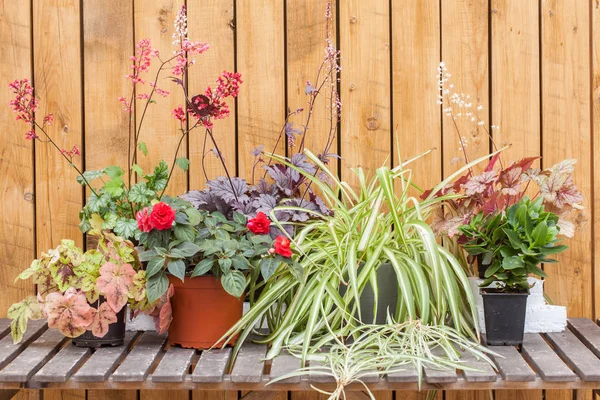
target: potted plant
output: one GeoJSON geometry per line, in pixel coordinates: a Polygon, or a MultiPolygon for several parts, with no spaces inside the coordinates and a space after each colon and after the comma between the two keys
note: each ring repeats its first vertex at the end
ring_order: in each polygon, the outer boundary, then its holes
{"type": "Polygon", "coordinates": [[[542,263],[556,262],[548,256],[563,252],[568,246],[557,245],[560,228],[557,225],[559,219],[557,215],[544,209],[543,198],[539,197],[534,202],[525,196],[517,203],[509,207],[506,212],[487,215],[481,213],[471,219],[470,223],[459,228],[467,241],[463,246],[469,254],[490,254],[490,264],[486,272],[481,291],[483,297],[487,344],[492,345],[520,345],[523,340],[527,299],[529,288],[528,275],[546,277],[544,271],[538,266],[542,263]],[[497,287],[488,287],[495,283],[497,287]]]}
{"type": "Polygon", "coordinates": [[[135,250],[132,243],[105,231],[94,229],[89,232],[98,238],[97,248],[84,252],[70,240],[63,240],[57,248],[50,250],[32,263],[30,267],[21,273],[17,279],[32,279],[37,286],[37,296],[31,296],[9,307],[8,315],[11,320],[11,333],[15,343],[19,343],[27,327],[28,320],[46,318],[50,328],[57,329],[66,336],[72,338],[75,345],[85,347],[98,347],[102,345],[118,346],[123,343],[125,331],[125,311],[127,304],[132,310],[143,311],[151,307],[146,297],[146,272],[142,269],[135,250]]]}

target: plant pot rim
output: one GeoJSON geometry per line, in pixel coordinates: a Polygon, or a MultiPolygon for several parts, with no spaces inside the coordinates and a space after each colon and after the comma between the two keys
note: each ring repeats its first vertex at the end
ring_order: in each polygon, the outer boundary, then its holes
{"type": "Polygon", "coordinates": [[[519,296],[527,296],[531,293],[530,292],[528,288],[527,291],[519,292],[507,292],[503,290],[505,289],[493,288],[481,288],[479,293],[483,296],[504,296],[508,295],[519,296]]]}

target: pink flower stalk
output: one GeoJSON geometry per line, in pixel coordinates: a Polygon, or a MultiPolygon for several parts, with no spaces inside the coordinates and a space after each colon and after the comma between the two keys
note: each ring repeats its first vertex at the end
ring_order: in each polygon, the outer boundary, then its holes
{"type": "Polygon", "coordinates": [[[192,113],[195,118],[200,120],[201,124],[208,129],[213,129],[212,119],[222,119],[228,116],[230,113],[229,107],[223,100],[228,97],[237,97],[239,93],[239,85],[243,82],[239,73],[234,73],[225,71],[217,80],[217,86],[215,90],[211,87],[207,87],[204,94],[194,96],[191,100],[192,113]]]}
{"type": "Polygon", "coordinates": [[[152,58],[158,57],[158,50],[151,47],[151,43],[150,39],[146,38],[139,41],[136,46],[136,56],[132,56],[131,59],[133,62],[131,66],[132,73],[127,75],[127,78],[131,79],[134,84],[139,83],[143,84],[146,82],[139,77],[142,72],[148,72],[151,65],[152,58]]]}
{"type": "Polygon", "coordinates": [[[173,114],[174,118],[184,123],[188,120],[187,119],[185,111],[181,105],[173,110],[172,111],[172,116],[173,114]]]}
{"type": "Polygon", "coordinates": [[[26,132],[25,136],[26,140],[34,140],[40,137],[35,134],[34,130],[29,130],[31,131],[26,132]]]}
{"type": "Polygon", "coordinates": [[[46,115],[43,120],[43,125],[47,125],[49,126],[53,124],[54,122],[54,117],[52,113],[47,115],[46,115]]]}
{"type": "Polygon", "coordinates": [[[28,79],[23,79],[21,80],[16,80],[9,84],[9,88],[15,95],[15,99],[11,100],[9,104],[10,106],[17,115],[16,120],[21,120],[33,124],[35,119],[35,115],[38,105],[38,101],[33,94],[33,88],[30,84],[28,79]]]}

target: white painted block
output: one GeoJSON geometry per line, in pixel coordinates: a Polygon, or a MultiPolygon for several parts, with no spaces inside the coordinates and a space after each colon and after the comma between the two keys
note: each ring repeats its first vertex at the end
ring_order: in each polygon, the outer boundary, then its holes
{"type": "Polygon", "coordinates": [[[154,322],[152,317],[145,314],[141,314],[134,318],[130,320],[130,313],[129,308],[126,313],[126,331],[154,331],[155,327],[154,322]]]}
{"type": "MultiPolygon", "coordinates": [[[[530,290],[530,295],[528,296],[526,313],[525,328],[525,333],[556,332],[561,332],[566,328],[567,322],[567,314],[566,307],[550,305],[546,304],[543,293],[543,281],[535,278],[529,277],[528,282],[533,286],[530,290]]],[[[479,285],[484,281],[478,278],[470,277],[471,290],[473,294],[478,313],[478,320],[482,333],[485,333],[483,302],[479,285]]],[[[493,284],[488,287],[494,287],[493,284]]]]}

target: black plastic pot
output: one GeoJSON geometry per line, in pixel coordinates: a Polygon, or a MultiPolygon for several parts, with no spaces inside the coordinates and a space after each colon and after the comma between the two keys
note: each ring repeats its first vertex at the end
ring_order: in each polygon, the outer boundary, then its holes
{"type": "MultiPolygon", "coordinates": [[[[123,345],[125,336],[125,319],[126,307],[123,308],[117,315],[117,322],[110,324],[109,329],[105,336],[101,338],[94,336],[91,331],[87,331],[82,335],[72,340],[73,344],[78,347],[93,348],[97,348],[105,346],[111,346],[111,347],[123,345]]],[[[93,306],[96,307],[105,300],[102,296],[99,301],[93,306]]]]}
{"type": "MultiPolygon", "coordinates": [[[[373,310],[375,299],[374,293],[370,284],[367,284],[363,290],[360,297],[361,321],[366,324],[385,324],[388,311],[393,316],[396,312],[398,297],[398,281],[392,265],[388,263],[384,263],[378,268],[377,272],[378,298],[377,315],[375,316],[373,310]]],[[[342,285],[340,292],[343,296],[348,288],[342,285]]],[[[359,319],[358,312],[355,318],[359,319]]]]}
{"type": "Polygon", "coordinates": [[[503,292],[499,289],[485,288],[480,290],[483,298],[486,334],[486,343],[489,345],[500,346],[504,345],[509,346],[521,345],[523,341],[527,300],[530,291],[519,293],[507,293],[503,292]]]}
{"type": "Polygon", "coordinates": [[[483,265],[483,254],[480,254],[476,256],[477,262],[478,275],[480,279],[485,279],[485,273],[487,269],[488,269],[490,265],[488,264],[483,265]]]}

